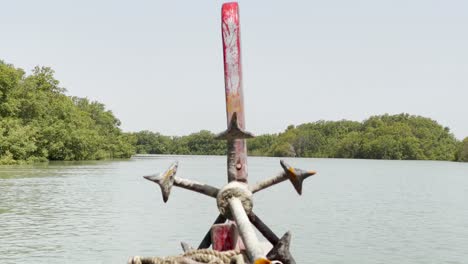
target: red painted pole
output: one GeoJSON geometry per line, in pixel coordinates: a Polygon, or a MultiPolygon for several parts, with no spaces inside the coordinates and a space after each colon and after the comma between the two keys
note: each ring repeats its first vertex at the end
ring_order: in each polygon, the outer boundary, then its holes
{"type": "MultiPolygon", "coordinates": [[[[222,9],[222,35],[223,43],[224,65],[225,88],[227,121],[229,127],[233,113],[237,113],[237,117],[239,128],[245,129],[244,105],[243,101],[242,72],[241,62],[240,33],[239,12],[238,3],[233,2],[223,4],[222,9]]],[[[247,170],[247,148],[245,139],[228,140],[228,181],[235,181],[247,182],[248,177],[247,170]]]]}

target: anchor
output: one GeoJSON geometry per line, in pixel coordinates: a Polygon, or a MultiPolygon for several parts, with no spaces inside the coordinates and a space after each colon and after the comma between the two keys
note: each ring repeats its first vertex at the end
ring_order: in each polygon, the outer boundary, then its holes
{"type": "MultiPolygon", "coordinates": [[[[303,182],[308,177],[317,174],[312,170],[304,170],[292,167],[283,160],[279,161],[283,170],[278,175],[250,186],[248,184],[247,161],[247,150],[246,139],[254,137],[252,133],[245,131],[241,59],[239,8],[236,2],[222,4],[222,33],[223,47],[227,126],[227,130],[219,134],[215,137],[220,140],[227,140],[227,169],[228,183],[220,189],[203,183],[181,178],[176,176],[178,166],[178,162],[174,162],[165,172],[143,177],[148,180],[157,183],[160,187],[164,203],[168,201],[173,186],[179,187],[206,195],[216,199],[219,214],[212,227],[202,240],[198,248],[202,249],[209,248],[213,243],[213,249],[230,250],[235,249],[240,243],[237,239],[237,234],[239,234],[246,251],[249,262],[257,264],[270,263],[294,264],[295,260],[289,251],[291,236],[289,231],[280,238],[253,212],[253,194],[279,183],[289,180],[298,194],[301,195],[303,182]],[[266,255],[255,233],[254,226],[274,246],[266,255]],[[227,233],[227,238],[232,242],[227,245],[216,241],[217,230],[227,233]],[[230,222],[225,221],[234,221],[234,225],[230,222]]],[[[182,241],[183,250],[187,252],[193,249],[182,241]]]]}

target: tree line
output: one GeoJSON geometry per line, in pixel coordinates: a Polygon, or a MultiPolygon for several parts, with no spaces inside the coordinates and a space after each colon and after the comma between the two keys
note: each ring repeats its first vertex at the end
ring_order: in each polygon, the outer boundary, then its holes
{"type": "MultiPolygon", "coordinates": [[[[52,160],[90,160],[116,158],[126,158],[136,154],[226,155],[226,142],[217,140],[212,132],[205,130],[185,136],[169,136],[149,131],[125,133],[119,128],[120,122],[103,104],[83,98],[67,96],[64,88],[59,87],[59,81],[55,79],[53,70],[47,67],[35,67],[31,74],[27,75],[23,70],[0,61],[0,164],[11,164],[52,160]]],[[[361,122],[343,120],[339,121],[320,121],[298,125],[290,125],[281,133],[260,135],[247,141],[249,155],[258,156],[378,159],[468,161],[468,137],[461,141],[457,140],[448,128],[429,118],[406,114],[390,115],[386,114],[371,117],[361,122]]]]}
{"type": "MultiPolygon", "coordinates": [[[[426,160],[468,161],[468,137],[462,141],[458,141],[447,127],[442,126],[430,118],[406,114],[390,115],[386,114],[371,117],[363,122],[349,121],[345,120],[337,121],[319,121],[295,126],[291,125],[283,132],[275,134],[265,134],[247,140],[248,154],[254,156],[337,158],[373,159],[426,160]]],[[[179,137],[164,136],[159,133],[144,131],[133,133],[136,138],[136,152],[142,154],[149,154],[226,155],[226,142],[215,140],[215,134],[205,130],[190,135],[179,137]]]]}
{"type": "Polygon", "coordinates": [[[90,160],[112,158],[127,158],[134,154],[134,149],[135,138],[131,138],[130,134],[123,133],[119,127],[120,122],[102,103],[92,102],[85,98],[73,97],[65,95],[65,89],[59,86],[59,81],[55,79],[53,70],[47,67],[35,67],[31,74],[27,75],[23,70],[0,61],[0,164],[11,164],[52,160],[90,160]]]}

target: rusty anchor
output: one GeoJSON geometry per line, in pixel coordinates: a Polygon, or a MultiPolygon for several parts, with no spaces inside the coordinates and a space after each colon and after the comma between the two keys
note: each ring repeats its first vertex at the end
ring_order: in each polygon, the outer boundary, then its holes
{"type": "MultiPolygon", "coordinates": [[[[228,183],[220,189],[212,186],[176,176],[178,166],[178,162],[174,162],[165,172],[143,177],[154,182],[160,186],[164,203],[168,201],[173,186],[175,186],[203,194],[216,199],[219,212],[220,212],[213,225],[221,225],[233,220],[244,245],[249,263],[275,263],[292,264],[296,262],[289,251],[291,236],[289,230],[280,239],[253,211],[253,194],[276,184],[289,180],[298,194],[302,195],[302,186],[305,179],[316,174],[316,172],[292,167],[283,160],[279,161],[283,171],[276,176],[250,186],[248,184],[246,139],[254,137],[252,133],[245,131],[245,124],[242,83],[242,75],[240,51],[240,33],[238,5],[236,2],[223,4],[222,9],[222,29],[226,102],[227,130],[217,135],[217,139],[228,141],[227,167],[228,183]],[[274,246],[267,254],[262,248],[255,232],[254,227],[274,246]]],[[[212,238],[212,230],[209,230],[199,245],[199,249],[208,247],[214,242],[212,238]]],[[[184,251],[188,251],[192,248],[185,243],[181,243],[184,251]]]]}

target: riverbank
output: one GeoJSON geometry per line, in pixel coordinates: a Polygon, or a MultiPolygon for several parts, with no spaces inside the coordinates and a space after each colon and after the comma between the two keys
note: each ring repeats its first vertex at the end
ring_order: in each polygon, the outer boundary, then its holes
{"type": "MultiPolygon", "coordinates": [[[[24,164],[57,160],[96,160],[120,158],[128,158],[134,154],[218,155],[225,155],[227,149],[225,141],[216,140],[213,132],[204,130],[184,136],[168,136],[150,131],[130,132],[126,133],[121,130],[119,119],[101,103],[65,94],[65,90],[54,76],[54,71],[47,67],[35,67],[29,76],[23,70],[0,61],[0,164],[24,164]]],[[[361,122],[345,120],[337,121],[318,121],[297,125],[290,125],[281,133],[257,135],[254,139],[247,139],[248,154],[252,156],[299,157],[374,159],[468,161],[468,137],[461,141],[456,139],[448,128],[429,118],[403,113],[395,115],[388,114],[372,116],[361,122]]]]}
{"type": "MultiPolygon", "coordinates": [[[[461,141],[456,139],[448,128],[429,118],[406,114],[372,116],[361,122],[344,120],[338,121],[319,121],[293,126],[288,126],[282,133],[258,135],[254,138],[246,140],[249,156],[284,157],[346,158],[357,159],[417,160],[468,161],[468,137],[461,141]]],[[[135,148],[137,154],[168,154],[191,155],[226,155],[226,143],[215,139],[215,134],[209,131],[204,130],[186,136],[176,137],[166,136],[156,132],[146,131],[131,133],[136,139],[135,148]]]]}

